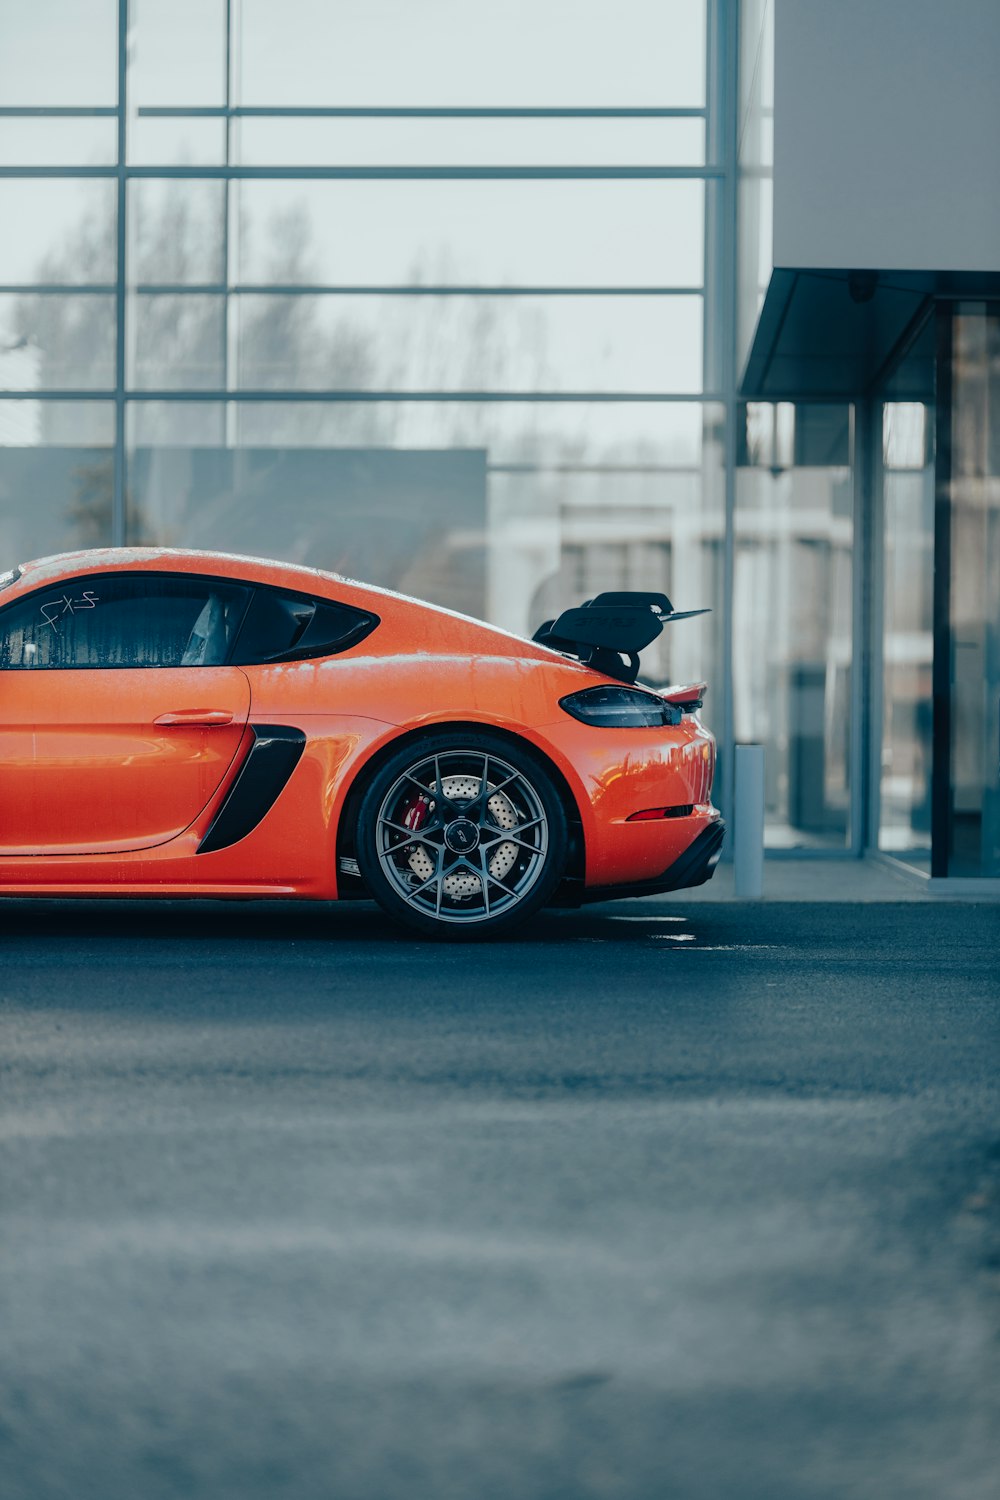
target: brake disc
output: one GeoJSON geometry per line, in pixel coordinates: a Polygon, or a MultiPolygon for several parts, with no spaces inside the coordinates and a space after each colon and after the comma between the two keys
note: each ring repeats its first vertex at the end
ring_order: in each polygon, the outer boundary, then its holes
{"type": "MultiPolygon", "coordinates": [[[[454,900],[470,899],[482,892],[482,878],[470,870],[465,868],[444,877],[443,892],[454,900]]],[[[442,791],[446,798],[473,801],[480,795],[481,778],[469,775],[452,775],[442,779],[442,791]]],[[[503,881],[518,860],[518,845],[507,840],[498,844],[489,858],[488,867],[491,878],[503,881]]],[[[510,800],[503,792],[494,792],[488,799],[487,808],[494,823],[500,829],[513,830],[518,821],[516,810],[510,800]]],[[[408,867],[422,883],[433,877],[436,866],[424,845],[415,845],[407,856],[408,867]]]]}

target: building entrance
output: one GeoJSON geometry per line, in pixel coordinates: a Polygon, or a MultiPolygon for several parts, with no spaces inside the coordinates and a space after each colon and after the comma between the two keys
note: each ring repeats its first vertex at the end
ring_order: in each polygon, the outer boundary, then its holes
{"type": "Polygon", "coordinates": [[[880,478],[883,537],[881,573],[881,740],[878,783],[878,847],[935,877],[1000,876],[1000,307],[982,302],[938,305],[904,355],[883,392],[880,478]]]}

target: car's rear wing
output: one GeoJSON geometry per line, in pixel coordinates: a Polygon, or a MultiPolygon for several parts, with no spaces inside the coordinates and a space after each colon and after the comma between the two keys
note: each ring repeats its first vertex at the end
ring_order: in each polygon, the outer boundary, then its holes
{"type": "Polygon", "coordinates": [[[650,592],[605,592],[545,623],[534,633],[533,640],[555,650],[575,656],[587,665],[621,681],[631,683],[635,681],[639,670],[639,653],[660,635],[664,624],[710,612],[705,609],[676,612],[666,594],[650,592]]]}

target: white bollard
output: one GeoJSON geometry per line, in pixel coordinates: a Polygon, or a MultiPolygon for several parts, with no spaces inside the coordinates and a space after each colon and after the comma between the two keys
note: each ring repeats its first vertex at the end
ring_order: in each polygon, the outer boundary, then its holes
{"type": "Polygon", "coordinates": [[[764,775],[765,749],[761,744],[741,744],[735,746],[734,797],[734,892],[738,899],[760,899],[763,892],[765,785],[764,775]]]}

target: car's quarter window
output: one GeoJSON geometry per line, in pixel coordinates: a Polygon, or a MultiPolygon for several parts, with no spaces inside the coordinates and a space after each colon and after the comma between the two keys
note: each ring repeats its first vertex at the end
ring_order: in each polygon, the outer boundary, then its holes
{"type": "Polygon", "coordinates": [[[0,669],[98,669],[197,666],[216,666],[225,663],[246,609],[249,588],[230,581],[186,575],[143,574],[131,572],[69,579],[38,590],[0,609],[0,669]]]}
{"type": "Polygon", "coordinates": [[[379,622],[374,614],[328,600],[266,586],[257,586],[235,644],[231,661],[243,665],[273,663],[332,655],[347,649],[368,635],[379,622]]]}

